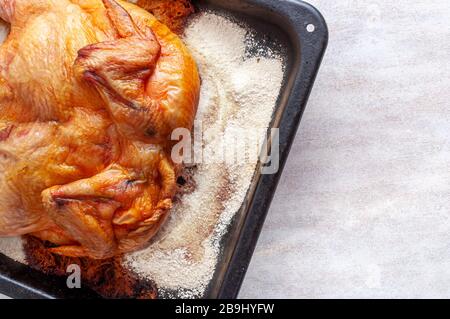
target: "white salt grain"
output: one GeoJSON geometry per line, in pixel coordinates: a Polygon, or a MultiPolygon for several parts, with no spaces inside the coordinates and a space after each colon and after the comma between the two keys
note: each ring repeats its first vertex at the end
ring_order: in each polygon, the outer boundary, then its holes
{"type": "Polygon", "coordinates": [[[10,237],[8,238],[0,238],[0,253],[5,255],[14,260],[21,263],[26,263],[25,258],[25,254],[23,250],[23,245],[22,238],[20,237],[10,237]]]}
{"type": "MultiPolygon", "coordinates": [[[[152,243],[147,249],[127,255],[124,264],[141,276],[154,280],[162,291],[169,295],[169,291],[177,291],[178,297],[201,297],[214,273],[220,251],[219,243],[233,217],[240,208],[251,183],[256,167],[256,163],[228,164],[199,164],[194,177],[198,188],[192,193],[184,196],[174,208],[168,221],[152,243]]],[[[205,152],[220,148],[223,141],[217,137],[230,127],[237,127],[251,131],[259,136],[265,136],[281,87],[283,76],[283,63],[281,58],[266,50],[269,57],[247,57],[246,52],[246,45],[255,46],[261,53],[257,42],[245,28],[222,16],[206,12],[200,14],[189,23],[185,32],[184,40],[198,62],[202,81],[201,96],[197,119],[202,121],[203,127],[205,152]]]]}

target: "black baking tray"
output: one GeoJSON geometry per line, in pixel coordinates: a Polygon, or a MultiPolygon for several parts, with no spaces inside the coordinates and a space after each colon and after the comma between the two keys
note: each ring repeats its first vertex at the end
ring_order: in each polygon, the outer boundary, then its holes
{"type": "MultiPolygon", "coordinates": [[[[301,1],[291,0],[201,0],[194,3],[201,10],[209,10],[224,14],[251,27],[264,42],[280,51],[285,59],[285,73],[284,84],[272,119],[271,128],[279,128],[279,171],[275,174],[263,176],[257,168],[252,185],[241,208],[233,220],[221,243],[221,256],[213,278],[203,298],[236,298],[245,275],[281,174],[297,130],[328,42],[328,29],[322,16],[313,6],[301,1]]],[[[99,298],[96,294],[87,289],[68,289],[64,278],[48,276],[16,262],[0,254],[0,292],[14,298],[99,298]]]]}

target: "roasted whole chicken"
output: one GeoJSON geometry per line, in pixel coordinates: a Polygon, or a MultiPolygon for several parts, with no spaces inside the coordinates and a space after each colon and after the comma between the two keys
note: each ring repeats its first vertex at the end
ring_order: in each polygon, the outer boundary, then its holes
{"type": "Polygon", "coordinates": [[[13,236],[29,234],[54,244],[53,253],[74,257],[107,258],[144,247],[155,234],[168,215],[176,189],[177,168],[170,159],[170,135],[173,129],[181,127],[191,129],[196,112],[199,95],[199,76],[195,62],[180,39],[148,12],[128,2],[111,0],[0,0],[0,17],[11,25],[10,34],[0,48],[0,236],[13,236]]]}

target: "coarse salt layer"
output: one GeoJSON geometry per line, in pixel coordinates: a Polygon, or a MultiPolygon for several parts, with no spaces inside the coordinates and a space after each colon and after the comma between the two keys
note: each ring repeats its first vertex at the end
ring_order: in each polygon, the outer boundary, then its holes
{"type": "MultiPolygon", "coordinates": [[[[176,296],[188,298],[202,296],[214,273],[220,251],[219,243],[232,219],[241,206],[251,184],[256,168],[256,162],[233,164],[204,162],[199,164],[193,177],[197,186],[194,192],[183,196],[180,202],[176,204],[167,222],[149,247],[143,250],[127,255],[124,264],[141,276],[155,281],[164,295],[170,297],[170,291],[176,291],[176,296]]],[[[217,137],[232,127],[250,131],[262,137],[267,131],[280,91],[283,78],[283,58],[270,53],[262,57],[248,57],[246,47],[259,45],[248,30],[227,18],[213,13],[203,12],[192,19],[185,30],[184,41],[194,56],[198,64],[202,80],[201,97],[196,121],[201,121],[204,138],[204,154],[209,150],[219,149],[224,141],[217,137]]]]}

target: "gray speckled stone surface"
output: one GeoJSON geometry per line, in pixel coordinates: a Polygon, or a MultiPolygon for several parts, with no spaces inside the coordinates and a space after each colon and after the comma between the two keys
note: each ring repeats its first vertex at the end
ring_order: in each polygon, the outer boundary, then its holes
{"type": "Polygon", "coordinates": [[[385,1],[327,0],[309,1],[324,14],[330,29],[329,47],[306,112],[240,294],[242,298],[273,297],[277,298],[374,297],[450,297],[450,4],[448,0],[385,1]]]}

